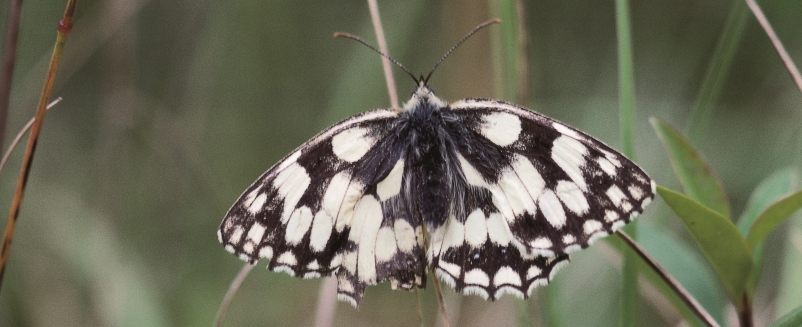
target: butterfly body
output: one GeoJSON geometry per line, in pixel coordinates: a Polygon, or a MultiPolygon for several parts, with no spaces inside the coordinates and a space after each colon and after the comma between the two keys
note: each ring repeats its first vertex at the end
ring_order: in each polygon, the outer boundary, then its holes
{"type": "Polygon", "coordinates": [[[654,184],[640,168],[620,154],[590,136],[551,119],[515,105],[496,100],[468,99],[449,104],[439,100],[422,81],[410,100],[400,110],[378,109],[348,118],[314,137],[267,171],[232,205],[217,234],[227,250],[250,262],[269,258],[268,268],[304,277],[337,276],[339,298],[358,305],[366,286],[389,280],[393,288],[412,289],[425,287],[426,269],[431,266],[440,278],[464,293],[495,299],[507,292],[526,298],[535,286],[546,284],[561,265],[568,263],[568,252],[586,247],[596,239],[612,233],[638,215],[654,196],[654,184]]]}

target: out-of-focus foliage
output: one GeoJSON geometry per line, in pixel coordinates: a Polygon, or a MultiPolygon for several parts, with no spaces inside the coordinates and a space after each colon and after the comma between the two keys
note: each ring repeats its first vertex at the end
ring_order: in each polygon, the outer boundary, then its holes
{"type": "MultiPolygon", "coordinates": [[[[46,118],[0,298],[0,326],[209,326],[226,289],[243,263],[219,246],[214,233],[226,210],[246,187],[277,160],[328,125],[360,111],[388,105],[379,57],[355,42],[330,37],[334,31],[347,31],[374,41],[366,2],[358,1],[206,1],[96,0],[79,2],[75,27],[66,47],[53,95],[65,98],[46,118]]],[[[692,140],[726,188],[734,212],[740,212],[757,183],[781,168],[799,165],[802,98],[761,28],[750,18],[708,125],[692,140]]],[[[529,53],[529,107],[581,129],[619,148],[614,7],[611,1],[524,1],[529,53]]],[[[637,98],[636,159],[660,185],[680,189],[661,144],[650,128],[646,117],[654,116],[684,128],[733,1],[680,1],[631,3],[637,98]]],[[[620,256],[603,242],[577,254],[549,287],[554,303],[544,303],[543,290],[537,290],[529,301],[536,320],[569,326],[618,324],[620,284],[620,256]]],[[[391,54],[415,72],[424,73],[459,37],[490,16],[487,3],[456,1],[387,1],[379,3],[391,54]]],[[[236,296],[225,321],[230,325],[312,325],[320,280],[304,280],[265,271],[261,262],[236,296]]],[[[24,7],[7,140],[32,116],[64,2],[23,2],[24,7]]],[[[799,278],[802,273],[802,222],[795,216],[766,238],[762,275],[755,296],[756,321],[763,326],[802,305],[799,278]]],[[[436,71],[430,86],[444,99],[494,96],[490,33],[481,32],[459,49],[436,71]]],[[[338,303],[335,325],[418,325],[415,293],[390,290],[387,284],[369,288],[359,310],[338,303]]],[[[637,219],[663,239],[681,246],[649,246],[669,271],[700,266],[702,255],[680,223],[659,200],[637,219]]],[[[511,296],[491,304],[473,296],[461,298],[453,326],[511,325],[517,318],[511,296]]],[[[798,65],[802,62],[802,1],[780,0],[761,5],[798,65]]],[[[652,325],[673,326],[682,318],[655,289],[645,282],[639,319],[652,325]]],[[[710,296],[710,269],[697,275],[685,272],[681,279],[693,294],[702,294],[712,315],[722,322],[729,318],[725,291],[717,288],[719,299],[710,296]]],[[[0,177],[0,198],[5,206],[10,202],[21,154],[17,153],[0,177]]],[[[431,289],[420,294],[427,326],[437,322],[437,301],[431,289]]],[[[396,70],[400,97],[405,99],[415,84],[396,70]]],[[[447,287],[446,299],[458,296],[447,287]]]]}

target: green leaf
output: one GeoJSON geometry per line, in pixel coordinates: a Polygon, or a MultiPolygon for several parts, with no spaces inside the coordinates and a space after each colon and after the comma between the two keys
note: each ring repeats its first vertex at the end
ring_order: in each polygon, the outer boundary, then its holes
{"type": "Polygon", "coordinates": [[[747,282],[753,267],[752,255],[743,237],[735,226],[729,219],[686,196],[666,188],[658,187],[657,191],[663,199],[682,221],[695,240],[723,283],[726,290],[731,299],[737,306],[741,305],[747,282]]]}
{"type": "Polygon", "coordinates": [[[684,191],[687,196],[727,218],[731,216],[727,197],[718,179],[710,167],[684,136],[672,126],[656,118],[652,117],[650,121],[658,136],[666,148],[675,171],[684,191]]]}
{"type": "Polygon", "coordinates": [[[747,245],[753,250],[756,245],[764,240],[766,236],[790,216],[802,207],[802,191],[799,191],[774,203],[762,213],[755,221],[750,229],[746,239],[747,245]]]}
{"type": "MultiPolygon", "coordinates": [[[[796,188],[797,182],[797,175],[795,169],[785,169],[774,173],[762,181],[753,192],[745,209],[737,223],[738,228],[742,235],[747,236],[752,225],[761,213],[765,210],[773,203],[792,192],[796,188]]],[[[762,246],[758,244],[752,250],[755,267],[752,272],[750,279],[747,285],[747,292],[751,295],[756,288],[762,271],[764,252],[762,246]]]]}
{"type": "Polygon", "coordinates": [[[792,192],[796,189],[798,182],[798,177],[795,169],[785,169],[774,173],[761,182],[752,193],[748,202],[746,208],[737,222],[737,226],[744,237],[748,234],[750,228],[759,215],[773,203],[792,192]]]}
{"type": "Polygon", "coordinates": [[[802,326],[802,305],[789,313],[785,315],[773,323],[770,327],[795,327],[802,326]]]}

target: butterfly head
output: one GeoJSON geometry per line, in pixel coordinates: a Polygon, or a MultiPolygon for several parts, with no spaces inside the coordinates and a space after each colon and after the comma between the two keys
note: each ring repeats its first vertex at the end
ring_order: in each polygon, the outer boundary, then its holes
{"type": "Polygon", "coordinates": [[[440,108],[445,107],[447,103],[435,96],[432,90],[426,85],[426,81],[422,79],[418,81],[418,85],[417,89],[413,92],[411,98],[403,106],[402,111],[410,111],[427,104],[434,106],[432,107],[440,108]]]}

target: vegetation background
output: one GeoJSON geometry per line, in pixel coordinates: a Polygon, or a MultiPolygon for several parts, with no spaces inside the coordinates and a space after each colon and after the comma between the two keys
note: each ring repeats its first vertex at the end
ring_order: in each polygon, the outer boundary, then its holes
{"type": "MultiPolygon", "coordinates": [[[[389,104],[379,57],[355,42],[331,38],[334,31],[352,32],[376,43],[366,3],[362,1],[218,1],[80,0],[74,29],[67,42],[53,96],[65,98],[46,117],[0,299],[0,326],[209,326],[229,284],[243,263],[219,246],[214,232],[226,211],[248,185],[281,157],[327,126],[350,115],[389,104]]],[[[637,102],[635,159],[660,185],[679,189],[663,147],[646,120],[654,115],[692,133],[692,141],[716,171],[730,197],[734,212],[741,212],[754,186],[777,170],[800,167],[802,99],[772,45],[753,17],[748,20],[709,120],[693,121],[689,112],[697,98],[716,46],[735,0],[632,1],[631,8],[637,102]]],[[[528,102],[523,105],[572,125],[620,149],[615,11],[612,1],[524,1],[528,57],[528,102]]],[[[621,255],[607,240],[577,254],[550,286],[536,290],[527,303],[508,296],[492,304],[474,296],[461,297],[445,287],[454,326],[514,325],[522,304],[537,323],[553,326],[617,326],[621,310],[621,255]]],[[[414,72],[424,73],[457,40],[478,23],[494,17],[492,2],[406,0],[379,2],[391,54],[414,72]]],[[[658,199],[640,219],[639,242],[677,277],[721,324],[735,323],[734,313],[718,280],[678,219],[658,199]]],[[[280,326],[313,324],[320,280],[304,280],[254,269],[232,303],[226,322],[231,326],[256,325],[280,326]]],[[[5,144],[32,117],[65,1],[25,1],[5,144]]],[[[755,297],[756,324],[765,325],[802,304],[802,220],[797,215],[768,238],[763,275],[755,297]]],[[[437,70],[430,85],[441,98],[502,97],[494,89],[493,27],[474,36],[437,70]]],[[[359,310],[339,302],[334,325],[365,326],[417,326],[416,294],[390,290],[386,283],[368,289],[359,310]]],[[[778,0],[763,3],[766,15],[796,62],[802,64],[802,1],[778,0]]],[[[643,278],[639,322],[674,327],[683,317],[643,278]]],[[[18,151],[0,178],[0,203],[10,204],[22,151],[18,151]]],[[[426,325],[438,324],[437,301],[431,288],[420,294],[426,325]]],[[[395,71],[402,99],[414,89],[412,81],[395,71]]]]}

